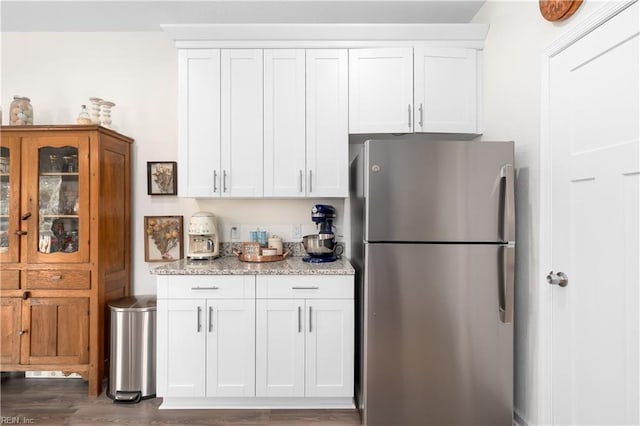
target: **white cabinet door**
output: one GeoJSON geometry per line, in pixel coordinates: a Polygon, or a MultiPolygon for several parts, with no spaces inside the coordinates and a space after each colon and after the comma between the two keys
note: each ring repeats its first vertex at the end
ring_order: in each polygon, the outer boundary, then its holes
{"type": "Polygon", "coordinates": [[[348,197],[348,191],[348,87],[348,60],[347,49],[311,49],[306,51],[306,155],[307,175],[305,181],[307,186],[306,191],[308,196],[319,197],[348,197]]]}
{"type": "Polygon", "coordinates": [[[478,53],[475,49],[461,48],[450,48],[414,47],[415,127],[415,132],[454,133],[478,133],[478,74],[477,57],[478,53]]]}
{"type": "Polygon", "coordinates": [[[306,300],[307,323],[306,328],[306,348],[305,396],[321,397],[326,396],[352,396],[354,391],[354,300],[306,300]]]}
{"type": "Polygon", "coordinates": [[[261,49],[222,49],[221,54],[221,150],[222,180],[221,184],[223,197],[261,197],[263,193],[263,53],[261,49]]]}
{"type": "Polygon", "coordinates": [[[404,133],[413,132],[413,48],[370,48],[368,49],[349,49],[349,133],[404,133]]]}
{"type": "Polygon", "coordinates": [[[205,340],[206,336],[204,327],[205,307],[205,302],[196,300],[158,300],[158,332],[157,375],[158,379],[157,394],[164,397],[205,397],[205,340]]]}
{"type": "Polygon", "coordinates": [[[206,396],[227,397],[242,397],[255,396],[255,301],[251,299],[208,300],[206,308],[207,362],[206,369],[206,396]]]}
{"type": "Polygon", "coordinates": [[[305,195],[305,177],[306,172],[305,157],[305,49],[266,49],[264,53],[264,195],[268,197],[272,196],[297,197],[305,195]]]}
{"type": "Polygon", "coordinates": [[[281,397],[304,396],[304,329],[304,300],[266,300],[256,300],[256,396],[277,396],[281,397]]]}
{"type": "Polygon", "coordinates": [[[220,49],[180,49],[179,54],[179,160],[181,165],[178,169],[178,191],[181,196],[208,197],[219,195],[219,187],[214,181],[214,174],[220,174],[220,49]]]}

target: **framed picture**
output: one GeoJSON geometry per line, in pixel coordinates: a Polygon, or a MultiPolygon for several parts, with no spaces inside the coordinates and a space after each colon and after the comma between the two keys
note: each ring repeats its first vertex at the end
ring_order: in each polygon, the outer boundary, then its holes
{"type": "Polygon", "coordinates": [[[177,162],[147,162],[148,195],[177,195],[177,162]]]}
{"type": "Polygon", "coordinates": [[[183,258],[183,216],[144,216],[145,248],[145,262],[167,262],[183,258]]]}

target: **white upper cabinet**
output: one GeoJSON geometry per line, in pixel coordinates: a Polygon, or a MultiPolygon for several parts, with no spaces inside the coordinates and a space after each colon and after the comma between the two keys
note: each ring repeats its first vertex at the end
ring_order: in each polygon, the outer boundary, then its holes
{"type": "Polygon", "coordinates": [[[182,196],[208,197],[220,195],[219,186],[215,179],[221,174],[220,163],[220,49],[180,49],[179,54],[179,155],[180,163],[178,180],[179,192],[182,196]]]}
{"type": "Polygon", "coordinates": [[[266,49],[264,53],[264,196],[298,197],[305,195],[305,178],[306,173],[305,156],[305,49],[266,49]]]}
{"type": "Polygon", "coordinates": [[[349,49],[349,133],[407,133],[413,131],[413,48],[366,48],[368,49],[349,49]]]}
{"type": "Polygon", "coordinates": [[[416,132],[452,133],[480,133],[478,119],[478,77],[477,50],[462,48],[449,48],[418,47],[414,48],[414,89],[415,109],[414,120],[416,132]]]}
{"type": "Polygon", "coordinates": [[[262,175],[263,167],[263,51],[259,49],[222,49],[221,54],[221,154],[222,176],[221,189],[223,197],[261,197],[263,193],[262,175]]]}
{"type": "Polygon", "coordinates": [[[404,133],[419,132],[442,133],[480,133],[479,112],[479,83],[478,50],[471,48],[448,47],[446,48],[417,46],[413,48],[387,48],[353,49],[349,51],[350,59],[349,81],[350,133],[404,133]]]}
{"type": "Polygon", "coordinates": [[[306,51],[306,146],[307,184],[307,195],[315,197],[348,197],[348,163],[349,159],[348,140],[348,54],[346,49],[312,49],[306,51]]]}
{"type": "Polygon", "coordinates": [[[346,197],[348,193],[348,62],[346,49],[265,49],[264,84],[265,97],[264,110],[264,195],[276,197],[346,197]]]}

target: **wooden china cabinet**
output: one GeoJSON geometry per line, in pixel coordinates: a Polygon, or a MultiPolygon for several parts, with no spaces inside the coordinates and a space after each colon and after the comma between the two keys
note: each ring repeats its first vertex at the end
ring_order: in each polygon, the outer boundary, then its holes
{"type": "Polygon", "coordinates": [[[2,126],[0,134],[0,323],[1,330],[0,371],[51,371],[76,372],[89,382],[89,396],[96,396],[101,392],[108,356],[107,302],[131,294],[131,149],[132,139],[97,125],[69,126],[2,126]]]}

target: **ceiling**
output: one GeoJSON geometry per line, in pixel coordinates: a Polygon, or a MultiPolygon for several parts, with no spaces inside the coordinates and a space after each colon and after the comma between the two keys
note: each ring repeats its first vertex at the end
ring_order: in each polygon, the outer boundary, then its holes
{"type": "Polygon", "coordinates": [[[2,32],[65,31],[161,31],[160,24],[269,23],[469,23],[485,0],[336,0],[251,0],[159,1],[151,0],[133,1],[77,0],[65,1],[1,0],[0,5],[0,22],[2,32]]]}

